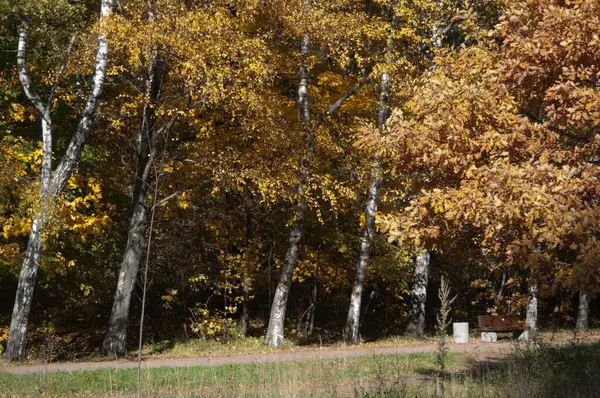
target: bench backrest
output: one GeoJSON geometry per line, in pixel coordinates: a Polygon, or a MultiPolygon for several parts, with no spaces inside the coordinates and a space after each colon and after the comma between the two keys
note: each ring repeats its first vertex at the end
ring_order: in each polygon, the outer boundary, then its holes
{"type": "Polygon", "coordinates": [[[515,316],[511,315],[479,315],[478,318],[479,329],[484,332],[503,331],[513,331],[524,330],[526,329],[524,323],[515,316]]]}

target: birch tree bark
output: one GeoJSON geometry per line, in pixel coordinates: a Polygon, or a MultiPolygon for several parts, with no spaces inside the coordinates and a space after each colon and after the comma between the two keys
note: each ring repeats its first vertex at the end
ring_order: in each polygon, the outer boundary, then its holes
{"type": "Polygon", "coordinates": [[[408,321],[404,335],[415,338],[423,338],[425,330],[425,306],[427,294],[427,289],[430,261],[430,252],[425,250],[418,254],[415,261],[415,268],[414,281],[409,310],[408,321]]]}
{"type": "Polygon", "coordinates": [[[587,330],[589,325],[589,305],[588,296],[585,291],[580,291],[579,296],[578,312],[577,317],[576,324],[576,328],[580,330],[587,330]]]}
{"type": "Polygon", "coordinates": [[[112,0],[102,0],[95,66],[92,79],[92,86],[83,113],[66,151],[52,177],[52,121],[50,117],[52,90],[45,105],[32,85],[25,63],[27,52],[27,26],[21,25],[19,29],[17,56],[17,68],[21,84],[28,99],[36,109],[41,121],[43,146],[42,165],[40,181],[39,208],[33,218],[24,260],[21,268],[9,331],[6,352],[7,359],[13,361],[26,359],[26,337],[31,306],[38,271],[40,266],[43,248],[42,234],[46,221],[48,207],[54,203],[67,182],[80,157],[90,131],[105,77],[108,52],[108,45],[105,30],[106,19],[112,11],[112,0]]]}
{"type": "MultiPolygon", "coordinates": [[[[274,294],[265,342],[266,346],[277,346],[283,344],[284,334],[284,325],[288,296],[291,285],[293,272],[297,263],[300,244],[303,234],[303,222],[306,215],[307,205],[304,193],[310,174],[310,159],[300,164],[299,181],[297,188],[298,201],[296,207],[295,218],[290,229],[289,238],[289,244],[277,287],[274,294]]],[[[309,126],[311,118],[310,113],[308,90],[309,71],[306,64],[310,51],[310,39],[308,33],[301,39],[301,50],[302,64],[300,68],[300,79],[298,91],[298,99],[299,117],[307,135],[309,151],[309,157],[314,156],[314,147],[309,126]]]]}
{"type": "Polygon", "coordinates": [[[527,301],[526,318],[526,326],[531,336],[530,337],[534,336],[537,332],[538,310],[537,287],[537,283],[533,283],[529,288],[529,296],[527,301]]]}
{"type": "MultiPolygon", "coordinates": [[[[382,169],[380,157],[374,156],[371,171],[371,177],[365,212],[365,224],[361,243],[359,259],[357,266],[356,275],[351,296],[345,332],[345,341],[349,344],[358,344],[360,340],[359,330],[361,309],[361,303],[370,255],[375,224],[375,220],[377,209],[378,189],[382,179],[382,169]]],[[[389,77],[387,73],[383,73],[381,77],[381,83],[379,99],[380,104],[380,108],[378,116],[378,128],[382,129],[387,119],[389,90],[389,77]]]]}
{"type": "Polygon", "coordinates": [[[157,121],[155,112],[164,76],[164,66],[156,51],[150,56],[150,62],[145,87],[145,96],[142,119],[142,125],[140,130],[137,166],[133,194],[133,207],[128,230],[127,241],[121,265],[115,294],[107,331],[103,344],[102,353],[108,356],[123,356],[127,354],[127,329],[131,297],[146,244],[146,227],[148,215],[147,201],[150,184],[149,180],[154,152],[154,143],[157,121]]]}

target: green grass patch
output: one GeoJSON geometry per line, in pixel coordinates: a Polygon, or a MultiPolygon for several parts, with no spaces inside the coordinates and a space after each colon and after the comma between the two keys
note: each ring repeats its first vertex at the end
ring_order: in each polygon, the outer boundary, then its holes
{"type": "MultiPolygon", "coordinates": [[[[229,365],[208,367],[143,369],[142,374],[143,392],[145,396],[303,396],[309,394],[336,396],[341,390],[350,393],[370,390],[374,386],[403,383],[405,379],[435,372],[434,354],[412,354],[408,355],[379,355],[315,361],[229,365]]],[[[105,369],[92,371],[60,372],[43,374],[15,375],[0,372],[0,395],[52,396],[116,395],[133,394],[136,390],[136,370],[105,369]]],[[[468,363],[468,359],[460,355],[451,355],[451,364],[455,369],[464,368],[468,363]]]]}

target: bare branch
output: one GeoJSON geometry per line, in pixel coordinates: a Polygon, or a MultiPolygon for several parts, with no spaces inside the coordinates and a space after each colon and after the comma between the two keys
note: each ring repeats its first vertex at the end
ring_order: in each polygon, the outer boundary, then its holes
{"type": "Polygon", "coordinates": [[[159,206],[163,204],[182,193],[190,190],[194,188],[202,186],[209,183],[212,180],[205,180],[196,184],[186,187],[183,189],[176,191],[162,199],[155,204],[155,206],[159,206]]]}
{"type": "Polygon", "coordinates": [[[347,99],[353,95],[369,81],[371,77],[370,74],[360,81],[354,86],[352,87],[345,93],[333,104],[328,108],[327,114],[332,115],[347,99]]]}
{"type": "Polygon", "coordinates": [[[76,34],[73,34],[65,51],[65,54],[63,62],[60,67],[58,71],[56,76],[48,98],[46,106],[49,112],[50,108],[51,110],[53,97],[58,84],[64,70],[66,68],[72,47],[76,38],[76,34]]]}

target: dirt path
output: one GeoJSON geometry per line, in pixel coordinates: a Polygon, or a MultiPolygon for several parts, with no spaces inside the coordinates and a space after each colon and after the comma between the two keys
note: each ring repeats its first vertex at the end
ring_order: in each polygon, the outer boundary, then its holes
{"type": "MultiPolygon", "coordinates": [[[[325,359],[333,359],[372,355],[427,353],[436,352],[436,345],[429,344],[427,345],[420,345],[360,348],[310,350],[294,352],[288,351],[254,354],[240,354],[225,356],[206,356],[187,358],[148,358],[142,362],[142,368],[169,368],[203,366],[210,366],[255,363],[270,363],[292,361],[305,361],[325,359]]],[[[15,374],[42,373],[65,371],[93,370],[110,368],[129,369],[137,367],[137,362],[129,360],[112,360],[114,361],[92,362],[52,363],[48,364],[16,365],[5,366],[0,371],[15,374]]],[[[515,348],[515,344],[507,341],[502,343],[487,343],[450,344],[449,351],[455,353],[464,353],[472,356],[479,360],[502,357],[515,348]]]]}

